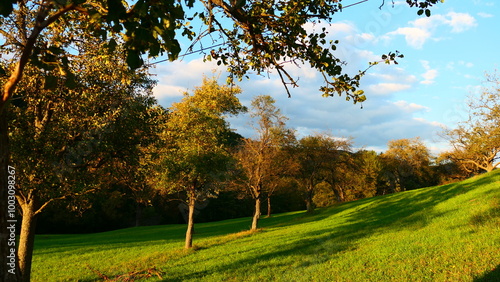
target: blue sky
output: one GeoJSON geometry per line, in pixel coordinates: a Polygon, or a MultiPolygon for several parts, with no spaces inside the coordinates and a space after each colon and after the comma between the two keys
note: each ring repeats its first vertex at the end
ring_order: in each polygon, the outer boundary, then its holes
{"type": "MultiPolygon", "coordinates": [[[[432,17],[420,17],[402,1],[396,1],[394,7],[390,1],[380,10],[381,0],[372,0],[347,8],[336,16],[332,23],[306,27],[311,29],[326,26],[331,39],[341,40],[336,55],[348,61],[347,72],[354,72],[366,68],[370,61],[380,60],[380,55],[397,49],[406,56],[399,61],[399,65],[379,65],[371,69],[361,83],[368,100],[363,103],[363,109],[340,97],[323,98],[318,90],[322,82],[322,76],[308,67],[289,67],[290,72],[299,78],[300,87],[292,89],[292,98],[288,98],[278,78],[272,74],[264,77],[254,75],[238,84],[244,92],[238,97],[247,107],[254,96],[264,94],[271,95],[289,119],[288,126],[295,129],[299,137],[320,132],[328,132],[339,137],[353,137],[356,147],[384,151],[389,140],[419,136],[434,153],[445,150],[448,145],[437,136],[443,126],[454,127],[456,123],[467,118],[466,100],[469,95],[479,91],[485,72],[493,72],[499,65],[500,36],[498,30],[500,26],[500,4],[492,0],[476,0],[464,1],[448,0],[432,9],[432,17]]],[[[201,55],[189,55],[178,61],[157,64],[155,70],[158,86],[153,90],[161,105],[167,107],[182,98],[182,92],[200,85],[204,74],[210,76],[213,70],[221,73],[221,82],[225,81],[225,68],[203,61],[201,55]]],[[[253,134],[248,125],[248,115],[230,119],[232,127],[247,138],[253,134]]],[[[343,0],[343,6],[359,1],[343,0]]]]}

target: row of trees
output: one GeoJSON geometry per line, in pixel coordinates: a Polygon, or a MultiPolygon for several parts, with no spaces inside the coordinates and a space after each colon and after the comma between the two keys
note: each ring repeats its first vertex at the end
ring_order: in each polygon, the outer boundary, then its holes
{"type": "MultiPolygon", "coordinates": [[[[459,168],[470,164],[471,160],[451,162],[451,155],[440,164],[435,162],[422,141],[418,138],[389,141],[387,151],[381,154],[371,151],[354,149],[352,139],[335,137],[328,134],[318,134],[297,139],[293,130],[286,126],[287,119],[275,105],[274,99],[265,95],[254,97],[250,109],[244,108],[236,97],[241,91],[238,87],[218,84],[215,78],[205,78],[203,84],[167,110],[157,105],[151,94],[154,83],[145,69],[132,72],[127,69],[124,57],[110,56],[103,43],[83,44],[80,53],[88,55],[71,60],[72,68],[79,69],[72,86],[55,70],[41,76],[26,70],[32,79],[19,85],[19,94],[13,98],[11,138],[13,144],[12,155],[17,171],[24,176],[19,178],[18,200],[22,211],[22,222],[19,246],[19,262],[21,268],[30,269],[37,216],[56,200],[64,200],[65,205],[73,214],[84,213],[106,197],[105,205],[110,205],[113,199],[127,199],[136,206],[137,221],[141,218],[143,208],[157,203],[158,194],[169,200],[180,200],[187,206],[186,220],[188,224],[185,247],[191,248],[196,208],[208,204],[208,199],[230,194],[238,200],[253,201],[253,210],[247,205],[242,205],[240,215],[253,215],[250,229],[256,230],[262,211],[261,205],[266,202],[266,212],[271,214],[274,193],[288,194],[291,199],[301,198],[310,213],[316,207],[438,184],[460,173],[459,168]],[[231,130],[225,119],[228,115],[236,115],[250,110],[251,125],[255,132],[254,138],[244,138],[231,130]],[[47,75],[54,77],[55,83],[49,84],[46,79],[47,75]],[[106,101],[106,106],[95,101],[106,101]]],[[[488,101],[480,100],[482,108],[498,110],[498,105],[491,106],[494,96],[488,95],[488,101]]],[[[487,169],[478,163],[476,168],[487,169]]],[[[492,120],[494,110],[487,117],[492,120]]],[[[491,131],[498,130],[491,123],[491,131]]]]}
{"type": "MultiPolygon", "coordinates": [[[[0,197],[5,200],[8,195],[9,180],[8,168],[11,163],[10,141],[11,117],[9,103],[15,104],[13,97],[23,84],[30,84],[22,78],[31,71],[46,90],[56,90],[62,86],[77,90],[79,81],[78,66],[74,64],[75,58],[81,55],[78,50],[80,43],[101,42],[112,52],[119,48],[128,66],[135,70],[143,64],[145,56],[155,57],[164,54],[171,60],[177,59],[181,51],[178,36],[183,36],[192,43],[191,47],[198,45],[204,37],[221,39],[205,57],[227,65],[230,72],[241,79],[248,71],[262,72],[273,68],[277,70],[286,89],[288,85],[297,86],[297,79],[291,76],[282,62],[292,62],[298,64],[308,64],[322,74],[326,84],[319,89],[324,95],[331,96],[338,94],[359,103],[366,98],[358,89],[360,79],[367,71],[361,71],[352,77],[341,70],[345,64],[333,54],[337,41],[326,42],[327,31],[311,32],[305,29],[306,23],[321,21],[331,22],[335,13],[343,11],[340,1],[304,0],[291,2],[270,0],[256,2],[234,1],[202,1],[200,6],[193,0],[182,1],[172,0],[111,1],[103,0],[9,0],[0,2],[0,18],[1,50],[10,60],[0,66],[0,74],[2,78],[2,91],[0,95],[0,197]],[[190,23],[196,17],[202,25],[200,34],[195,34],[190,23]]],[[[61,147],[59,151],[53,151],[54,157],[64,155],[65,161],[60,165],[63,173],[69,170],[80,169],[94,173],[112,163],[119,168],[127,167],[122,163],[142,162],[152,156],[146,148],[137,149],[142,153],[117,163],[116,158],[126,159],[120,151],[107,156],[104,149],[99,155],[97,148],[109,148],[105,136],[113,140],[111,135],[112,121],[124,113],[106,100],[91,100],[89,108],[97,111],[95,116],[104,115],[110,109],[115,112],[108,114],[109,121],[96,124],[88,124],[89,133],[69,132],[71,146],[61,147]]],[[[73,97],[77,102],[73,106],[73,101],[57,102],[41,99],[32,120],[37,136],[30,141],[38,140],[42,143],[47,124],[53,124],[55,111],[67,107],[84,112],[77,104],[81,99],[73,97]]],[[[30,281],[29,262],[20,262],[21,269],[15,271],[16,275],[6,270],[8,259],[2,255],[0,266],[1,280],[10,281],[30,281]]],[[[7,226],[7,204],[4,200],[0,204],[0,247],[1,253],[9,252],[7,226]]],[[[114,183],[119,186],[125,181],[134,181],[134,189],[141,191],[145,171],[141,169],[123,174],[123,179],[114,183]]],[[[430,16],[430,9],[438,0],[413,1],[407,0],[407,5],[418,8],[418,14],[430,16]]],[[[59,173],[54,186],[74,187],[73,180],[59,173]]],[[[36,198],[33,192],[27,196],[16,195],[19,202],[24,206],[23,201],[29,203],[36,198]]],[[[399,52],[390,52],[381,59],[387,63],[395,62],[399,52]]],[[[109,86],[97,85],[104,91],[111,91],[121,80],[108,81],[109,86]]],[[[84,185],[80,185],[81,191],[92,191],[84,185]]],[[[94,89],[94,84],[87,84],[88,89],[94,89]]],[[[159,113],[154,107],[149,106],[152,112],[159,113]]],[[[37,177],[35,181],[43,181],[45,177],[37,177]]],[[[67,90],[59,92],[63,98],[67,90]]],[[[45,143],[49,148],[53,143],[45,143]]]]}
{"type": "MultiPolygon", "coordinates": [[[[253,200],[253,210],[247,205],[242,205],[247,215],[254,214],[250,229],[257,230],[263,202],[267,203],[267,214],[271,214],[273,194],[279,193],[303,200],[308,211],[312,212],[316,206],[322,206],[437,184],[457,173],[461,167],[468,169],[473,162],[469,159],[458,159],[458,154],[449,153],[442,163],[436,163],[421,140],[417,138],[390,141],[386,152],[379,154],[373,151],[355,150],[351,139],[334,137],[328,134],[318,134],[297,139],[293,130],[286,126],[287,119],[276,106],[270,96],[257,96],[247,110],[236,97],[242,90],[233,85],[219,85],[215,78],[205,78],[203,84],[167,110],[157,105],[151,93],[154,83],[145,69],[132,72],[126,67],[126,57],[110,55],[104,43],[83,44],[79,52],[86,55],[70,61],[71,67],[79,70],[70,86],[60,70],[52,69],[42,76],[28,68],[31,79],[21,83],[10,113],[13,162],[19,174],[17,197],[22,213],[22,223],[19,244],[19,266],[26,271],[30,269],[37,217],[55,201],[64,200],[66,208],[75,213],[84,213],[106,197],[110,199],[129,199],[135,205],[138,220],[144,207],[151,206],[158,195],[183,201],[187,207],[187,227],[185,247],[191,248],[196,207],[208,203],[208,199],[230,194],[238,200],[253,200]],[[249,110],[255,134],[254,138],[244,138],[231,130],[225,119],[227,115],[236,115],[249,110]]],[[[475,130],[483,129],[478,137],[488,129],[491,133],[485,142],[498,137],[496,123],[488,123],[490,127],[484,127],[484,123],[498,116],[497,89],[484,92],[473,113],[478,121],[469,126],[475,130]]],[[[483,144],[473,138],[473,145],[484,144],[484,154],[497,149],[498,142],[483,144]]],[[[487,167],[478,161],[475,170],[497,167],[492,157],[487,167]]],[[[469,152],[479,160],[485,156],[469,152]]],[[[452,133],[465,131],[463,125],[452,133]]]]}

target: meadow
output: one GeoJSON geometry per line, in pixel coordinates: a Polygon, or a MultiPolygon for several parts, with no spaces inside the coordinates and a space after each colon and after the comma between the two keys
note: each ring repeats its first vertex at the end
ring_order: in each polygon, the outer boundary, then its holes
{"type": "Polygon", "coordinates": [[[261,230],[249,233],[250,217],[195,225],[194,249],[183,250],[185,225],[173,225],[138,227],[94,234],[56,235],[36,235],[32,281],[99,281],[103,280],[128,281],[267,281],[271,280],[284,281],[500,281],[500,169],[459,183],[426,188],[360,200],[317,210],[311,215],[302,211],[275,215],[260,221],[261,230]]]}

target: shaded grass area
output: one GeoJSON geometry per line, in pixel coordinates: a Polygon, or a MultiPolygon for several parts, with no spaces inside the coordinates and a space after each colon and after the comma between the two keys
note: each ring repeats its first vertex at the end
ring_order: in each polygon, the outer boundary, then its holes
{"type": "Polygon", "coordinates": [[[251,219],[247,218],[211,223],[197,224],[194,239],[195,249],[187,251],[182,249],[185,225],[174,225],[133,228],[87,235],[46,235],[36,237],[33,277],[33,281],[98,281],[102,279],[96,271],[109,277],[152,269],[159,275],[141,276],[142,280],[187,281],[216,281],[220,280],[241,281],[267,281],[271,280],[290,281],[500,281],[500,170],[495,172],[458,183],[361,200],[319,210],[311,215],[300,212],[281,214],[262,219],[260,232],[247,232],[251,219]]]}

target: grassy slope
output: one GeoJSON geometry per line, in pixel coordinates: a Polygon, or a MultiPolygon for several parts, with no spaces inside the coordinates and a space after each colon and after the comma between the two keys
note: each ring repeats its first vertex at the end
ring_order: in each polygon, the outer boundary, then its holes
{"type": "MultiPolygon", "coordinates": [[[[321,210],[313,215],[306,215],[302,212],[282,214],[261,221],[264,229],[257,233],[239,232],[247,229],[251,223],[249,218],[196,225],[195,243],[196,251],[182,251],[185,225],[174,225],[134,228],[87,235],[41,235],[36,238],[33,275],[33,281],[95,281],[99,276],[88,267],[110,276],[156,267],[164,280],[213,280],[254,281],[271,280],[294,281],[474,281],[500,281],[500,170],[493,173],[474,178],[460,183],[422,189],[352,202],[321,210]]],[[[152,281],[159,279],[154,275],[152,281]]]]}

